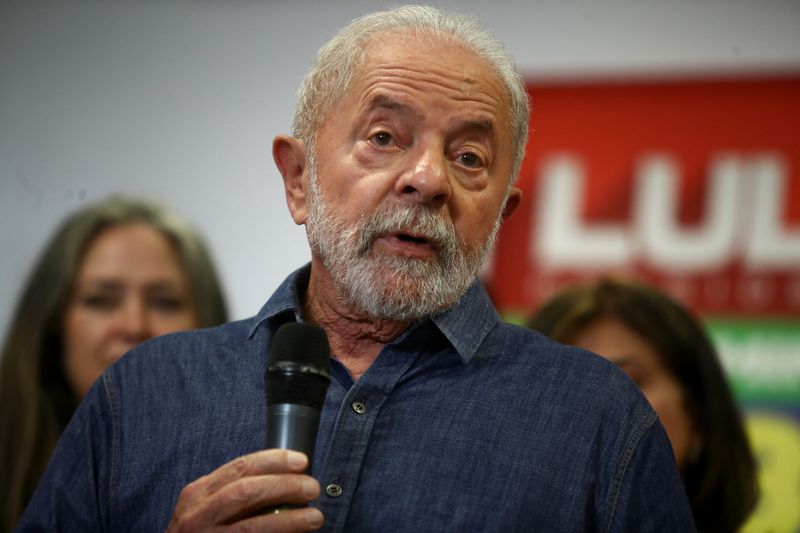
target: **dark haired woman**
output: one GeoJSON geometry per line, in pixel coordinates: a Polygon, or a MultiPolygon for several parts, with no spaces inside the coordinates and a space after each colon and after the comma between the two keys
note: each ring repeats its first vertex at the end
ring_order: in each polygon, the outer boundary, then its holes
{"type": "Polygon", "coordinates": [[[697,320],[678,303],[652,287],[629,281],[605,279],[595,284],[569,288],[549,300],[529,321],[528,326],[560,342],[575,345],[597,353],[618,364],[638,384],[658,415],[668,435],[691,503],[698,531],[734,532],[742,525],[755,506],[757,499],[757,486],[755,464],[739,411],[726,381],[715,350],[697,320]]]}

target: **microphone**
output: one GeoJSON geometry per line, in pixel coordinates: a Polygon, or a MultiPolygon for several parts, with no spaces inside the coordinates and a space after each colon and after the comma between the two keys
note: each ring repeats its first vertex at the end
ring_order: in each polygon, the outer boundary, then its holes
{"type": "Polygon", "coordinates": [[[330,380],[330,350],[326,334],[322,328],[310,324],[286,323],[279,328],[270,347],[267,369],[265,375],[268,412],[268,448],[281,448],[299,451],[307,455],[310,471],[316,440],[321,410],[330,380]]]}

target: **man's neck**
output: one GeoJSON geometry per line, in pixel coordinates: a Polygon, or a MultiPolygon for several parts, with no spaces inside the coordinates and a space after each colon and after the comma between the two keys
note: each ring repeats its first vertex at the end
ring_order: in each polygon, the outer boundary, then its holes
{"type": "Polygon", "coordinates": [[[322,327],[327,334],[332,356],[347,368],[353,379],[357,379],[366,372],[377,357],[384,345],[398,336],[409,327],[410,322],[374,318],[361,311],[353,309],[343,304],[339,299],[331,279],[326,270],[312,265],[311,274],[307,290],[303,297],[303,311],[306,320],[322,327]]]}

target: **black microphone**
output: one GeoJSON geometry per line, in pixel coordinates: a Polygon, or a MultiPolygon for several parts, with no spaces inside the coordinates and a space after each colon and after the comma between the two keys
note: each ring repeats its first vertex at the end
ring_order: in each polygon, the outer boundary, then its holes
{"type": "Polygon", "coordinates": [[[308,469],[310,473],[322,406],[330,380],[330,351],[327,337],[323,329],[310,324],[286,323],[279,328],[271,344],[265,378],[268,412],[268,431],[267,447],[296,450],[306,454],[309,462],[308,469]]]}

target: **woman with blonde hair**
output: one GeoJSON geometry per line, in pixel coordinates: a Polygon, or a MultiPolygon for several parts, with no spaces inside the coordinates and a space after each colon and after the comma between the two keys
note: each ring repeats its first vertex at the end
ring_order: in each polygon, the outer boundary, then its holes
{"type": "Polygon", "coordinates": [[[22,290],[3,345],[0,370],[0,531],[11,531],[26,506],[58,440],[78,404],[100,373],[124,352],[148,338],[178,330],[219,325],[228,319],[222,290],[210,256],[199,235],[182,218],[166,208],[144,200],[114,197],[82,209],[68,217],[59,227],[43,251],[22,290]]]}

